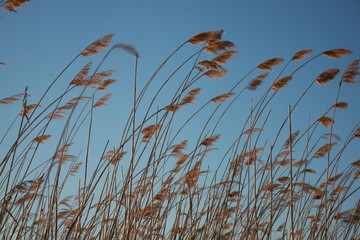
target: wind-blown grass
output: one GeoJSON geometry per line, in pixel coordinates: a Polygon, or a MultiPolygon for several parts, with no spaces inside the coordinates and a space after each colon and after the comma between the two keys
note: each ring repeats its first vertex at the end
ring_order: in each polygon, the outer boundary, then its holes
{"type": "Polygon", "coordinates": [[[132,45],[120,44],[111,45],[112,33],[95,41],[78,54],[50,84],[37,103],[28,104],[28,91],[0,100],[1,104],[8,105],[21,102],[19,114],[2,137],[0,146],[10,147],[1,149],[0,178],[0,236],[4,239],[278,239],[359,239],[360,201],[352,202],[349,208],[349,200],[359,196],[358,179],[360,175],[360,160],[344,161],[343,157],[351,145],[359,144],[360,131],[358,119],[354,119],[352,132],[341,133],[342,139],[333,131],[340,111],[346,110],[348,103],[338,100],[344,84],[355,84],[359,75],[359,59],[354,59],[340,76],[341,69],[330,69],[322,72],[292,99],[284,99],[289,105],[284,119],[278,118],[279,126],[269,126],[273,103],[296,77],[296,73],[321,57],[336,58],[352,54],[348,49],[329,50],[310,57],[313,51],[306,49],[298,52],[289,60],[274,58],[258,64],[231,87],[228,91],[198,105],[194,105],[200,96],[202,80],[223,78],[229,71],[223,66],[237,54],[236,46],[232,41],[222,40],[222,30],[199,33],[183,43],[161,63],[148,80],[139,84],[138,73],[139,54],[132,45]],[[129,53],[129,60],[134,57],[134,70],[131,105],[126,121],[118,134],[119,143],[112,148],[110,141],[99,142],[94,132],[97,107],[105,107],[111,97],[110,88],[116,81],[111,78],[114,70],[101,71],[104,62],[118,49],[129,53]],[[329,99],[327,111],[309,118],[305,128],[299,130],[294,116],[308,107],[301,104],[315,84],[325,85],[330,81],[338,81],[336,97],[329,99]],[[229,139],[220,129],[230,112],[235,111],[239,99],[247,96],[248,91],[262,91],[261,97],[250,104],[249,112],[240,119],[234,119],[231,127],[238,136],[229,139]],[[99,57],[103,54],[98,65],[86,64],[57,96],[48,95],[60,77],[81,57],[99,57]],[[157,78],[166,67],[169,60],[177,60],[176,54],[189,45],[197,45],[197,49],[184,60],[179,61],[176,68],[165,77],[157,78]],[[50,141],[56,150],[39,166],[40,150],[49,147],[50,141]],[[170,84],[172,91],[167,102],[161,96],[170,84]],[[269,72],[275,68],[281,68],[276,77],[270,80],[269,72]],[[150,89],[155,81],[161,82],[155,93],[150,89]],[[189,126],[200,117],[202,122],[196,124],[196,130],[189,126]],[[96,156],[91,149],[105,146],[96,156]],[[298,67],[288,72],[288,67],[293,64],[298,67]],[[263,87],[264,81],[273,81],[269,86],[263,87]],[[181,139],[190,132],[191,139],[181,139]],[[211,56],[210,61],[202,56],[211,56]],[[300,65],[295,61],[304,61],[300,65]],[[322,165],[316,164],[321,159],[322,165]],[[102,91],[107,92],[98,97],[102,91]]]}

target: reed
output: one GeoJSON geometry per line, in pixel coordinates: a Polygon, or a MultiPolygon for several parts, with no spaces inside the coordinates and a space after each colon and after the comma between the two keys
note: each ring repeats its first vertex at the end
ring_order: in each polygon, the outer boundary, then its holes
{"type": "MultiPolygon", "coordinates": [[[[359,144],[360,131],[358,119],[353,119],[353,129],[349,132],[340,132],[341,138],[335,132],[341,111],[347,111],[349,103],[337,100],[344,85],[358,83],[359,59],[352,60],[341,76],[341,69],[330,69],[321,73],[289,99],[283,96],[300,71],[305,71],[308,65],[322,57],[325,62],[352,54],[348,49],[334,49],[319,53],[310,58],[313,50],[305,49],[297,52],[287,61],[282,58],[272,58],[257,65],[237,81],[224,93],[204,100],[201,94],[215,79],[224,78],[229,71],[224,67],[238,52],[233,42],[222,39],[223,30],[203,32],[195,35],[176,48],[147,79],[138,80],[139,54],[133,46],[120,43],[112,45],[112,33],[95,41],[78,53],[51,83],[36,103],[28,104],[28,91],[1,99],[2,108],[19,106],[19,114],[5,130],[1,140],[0,185],[0,237],[4,239],[359,239],[360,208],[359,193],[360,164],[358,159],[345,159],[352,146],[359,144]],[[132,106],[129,112],[124,112],[125,105],[111,104],[112,87],[118,83],[112,77],[114,70],[101,70],[110,54],[119,54],[120,49],[134,60],[132,99],[123,103],[132,106]],[[315,112],[315,117],[309,115],[307,124],[298,124],[295,118],[309,108],[303,104],[311,89],[327,84],[331,81],[337,81],[337,95],[327,101],[328,109],[324,112],[315,112]],[[94,132],[98,127],[98,108],[110,108],[128,116],[122,126],[111,126],[119,140],[115,145],[113,141],[99,139],[94,132]],[[58,81],[80,57],[98,59],[98,64],[88,63],[55,95],[49,93],[58,81]],[[275,117],[277,125],[273,123],[272,114],[278,99],[289,103],[283,117],[275,117]],[[232,113],[238,111],[239,102],[250,101],[249,109],[238,120],[232,113]],[[185,48],[194,50],[189,56],[180,55],[185,48]],[[168,64],[169,60],[178,61],[175,68],[168,64]],[[250,94],[257,94],[258,98],[245,100],[250,94]],[[44,156],[43,148],[52,151],[48,156],[44,156]],[[224,128],[230,118],[232,124],[224,128]],[[151,86],[158,86],[154,93],[151,86]]],[[[5,7],[12,11],[18,1],[7,1],[5,7]]]]}

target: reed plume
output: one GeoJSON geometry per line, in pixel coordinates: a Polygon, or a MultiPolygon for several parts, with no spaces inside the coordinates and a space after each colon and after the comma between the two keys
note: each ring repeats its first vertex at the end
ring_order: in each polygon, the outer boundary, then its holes
{"type": "Polygon", "coordinates": [[[44,135],[39,136],[32,140],[37,143],[42,144],[44,143],[44,141],[48,140],[51,136],[52,135],[48,135],[44,134],[44,135]]]}
{"type": "Polygon", "coordinates": [[[115,48],[119,48],[123,50],[136,57],[139,57],[139,53],[136,51],[134,47],[128,44],[124,44],[120,43],[122,44],[117,44],[112,47],[115,48]]]}
{"type": "Polygon", "coordinates": [[[10,12],[14,12],[16,13],[18,8],[22,7],[24,5],[29,2],[31,2],[31,0],[7,0],[5,4],[3,6],[4,9],[10,12]]]}
{"type": "Polygon", "coordinates": [[[0,104],[7,104],[5,105],[11,104],[17,101],[21,101],[21,99],[25,94],[26,93],[22,93],[20,94],[14,95],[0,100],[0,104]]]}
{"type": "MultiPolygon", "coordinates": [[[[257,90],[268,76],[268,71],[260,75],[253,71],[270,70],[284,61],[275,57],[260,64],[231,84],[228,90],[214,89],[225,93],[208,97],[210,83],[223,88],[221,83],[207,82],[201,83],[202,77],[221,78],[228,72],[223,66],[236,55],[234,42],[221,40],[223,30],[198,33],[188,40],[167,57],[148,79],[132,86],[133,98],[121,100],[121,108],[109,100],[111,94],[100,95],[97,102],[96,92],[114,87],[113,70],[101,70],[114,48],[123,50],[135,57],[134,83],[137,83],[138,52],[129,44],[114,44],[90,75],[91,63],[86,64],[68,83],[61,82],[65,90],[48,94],[37,104],[28,104],[27,92],[2,99],[0,103],[5,104],[22,101],[22,117],[18,115],[0,140],[3,156],[0,162],[0,235],[3,239],[195,239],[358,239],[359,233],[356,228],[360,214],[360,203],[353,204],[359,189],[356,184],[360,176],[360,160],[345,160],[354,155],[360,134],[358,122],[347,132],[331,126],[335,120],[340,127],[347,112],[336,110],[348,108],[348,102],[339,101],[341,83],[357,83],[359,60],[353,61],[347,68],[337,88],[337,96],[324,104],[331,107],[317,119],[310,121],[305,111],[312,112],[314,107],[299,100],[311,94],[315,82],[323,84],[335,78],[341,70],[329,69],[312,82],[298,81],[309,88],[297,88],[300,98],[291,93],[286,102],[297,102],[283,114],[277,111],[282,102],[274,102],[278,90],[282,89],[310,62],[323,55],[337,57],[348,55],[348,50],[332,50],[319,54],[297,67],[291,68],[313,52],[309,49],[298,51],[277,74],[274,83],[261,92],[250,92],[245,90],[257,90]],[[106,105],[120,111],[109,117],[101,115],[102,121],[119,116],[114,127],[96,123],[100,112],[93,109],[106,105]],[[176,61],[184,48],[199,48],[176,65],[166,63],[176,61]],[[250,109],[243,105],[247,97],[251,98],[250,109]],[[211,60],[204,59],[204,52],[212,53],[211,60]],[[131,106],[125,117],[122,106],[131,106]],[[229,105],[222,106],[223,101],[231,101],[229,105]],[[43,108],[34,111],[41,104],[43,108]],[[67,121],[53,121],[62,118],[67,121]],[[113,136],[106,131],[117,133],[113,136]],[[254,72],[255,78],[249,79],[254,72]]],[[[80,55],[88,56],[99,53],[111,44],[111,34],[92,43],[80,55]]],[[[323,91],[334,86],[330,84],[323,91]]],[[[353,119],[348,118],[346,124],[353,119]]]]}
{"type": "Polygon", "coordinates": [[[275,91],[277,91],[284,87],[292,80],[292,76],[287,76],[283,77],[278,80],[273,84],[272,89],[275,91]]]}
{"type": "Polygon", "coordinates": [[[196,45],[197,45],[202,42],[209,41],[216,41],[220,40],[222,35],[224,31],[222,30],[218,31],[212,31],[202,32],[195,35],[186,42],[196,45]]]}
{"type": "Polygon", "coordinates": [[[316,78],[316,82],[320,85],[323,85],[328,82],[332,80],[337,76],[340,71],[339,69],[330,69],[323,72],[316,78]]]}
{"type": "Polygon", "coordinates": [[[219,54],[211,60],[213,62],[219,64],[225,64],[239,52],[237,51],[235,51],[231,50],[233,51],[229,50],[231,51],[226,51],[219,54]]]}
{"type": "Polygon", "coordinates": [[[352,51],[346,49],[340,48],[336,49],[334,49],[323,52],[323,55],[330,58],[340,58],[340,57],[352,54],[352,51]]]}
{"type": "Polygon", "coordinates": [[[220,134],[215,135],[210,137],[205,138],[201,143],[201,145],[203,145],[207,147],[213,146],[213,145],[215,142],[216,141],[220,138],[220,134]]]}
{"type": "Polygon", "coordinates": [[[312,50],[310,49],[303,49],[305,50],[301,50],[296,53],[292,58],[291,60],[294,61],[300,61],[305,58],[305,57],[311,53],[312,53],[312,50]]]}
{"type": "Polygon", "coordinates": [[[227,99],[236,94],[234,93],[226,93],[222,94],[218,96],[211,99],[211,102],[216,103],[221,103],[225,101],[227,99]]]}
{"type": "Polygon", "coordinates": [[[359,68],[360,59],[356,59],[350,64],[348,66],[342,77],[341,81],[346,83],[351,84],[357,83],[360,81],[355,80],[356,77],[360,75],[359,68]]]}
{"type": "Polygon", "coordinates": [[[319,123],[326,127],[327,127],[333,124],[334,123],[333,119],[332,119],[329,117],[323,116],[318,119],[317,120],[319,123]]]}
{"type": "Polygon", "coordinates": [[[257,90],[259,85],[261,85],[265,78],[270,74],[266,73],[265,73],[260,75],[255,78],[248,84],[247,89],[252,90],[257,90]]]}
{"type": "Polygon", "coordinates": [[[281,58],[272,58],[274,59],[270,59],[258,65],[257,68],[261,70],[274,70],[271,68],[283,62],[284,60],[281,58]]]}
{"type": "Polygon", "coordinates": [[[108,94],[107,94],[100,98],[93,106],[93,108],[101,107],[102,106],[106,105],[107,100],[108,101],[112,94],[110,93],[108,94]]]}
{"type": "Polygon", "coordinates": [[[91,43],[81,54],[83,56],[91,56],[97,54],[101,52],[110,45],[111,41],[113,37],[113,34],[109,34],[91,43]]]}
{"type": "Polygon", "coordinates": [[[331,107],[341,109],[346,109],[348,107],[348,103],[346,102],[339,102],[335,104],[331,107]]]}
{"type": "Polygon", "coordinates": [[[331,142],[333,143],[328,143],[324,145],[318,149],[314,156],[314,158],[319,158],[323,157],[336,145],[338,144],[335,142],[331,142]]]}

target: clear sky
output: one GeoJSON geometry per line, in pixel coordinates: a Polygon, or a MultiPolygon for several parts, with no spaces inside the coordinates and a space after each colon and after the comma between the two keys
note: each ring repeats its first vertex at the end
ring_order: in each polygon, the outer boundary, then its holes
{"type": "MultiPolygon", "coordinates": [[[[199,84],[205,88],[198,101],[202,102],[227,91],[243,76],[254,67],[265,60],[276,57],[290,59],[296,51],[303,49],[312,49],[315,54],[335,48],[345,48],[353,51],[353,55],[334,60],[323,57],[307,67],[289,85],[289,90],[281,98],[283,102],[275,100],[274,104],[286,103],[278,110],[286,115],[287,103],[294,104],[294,96],[299,96],[298,83],[302,81],[311,81],[317,77],[319,73],[330,68],[340,68],[344,70],[347,65],[360,56],[360,13],[360,2],[356,0],[337,1],[333,0],[308,1],[242,1],[184,0],[180,1],[158,0],[122,0],[66,0],[58,1],[34,0],[13,13],[0,9],[0,61],[7,64],[0,67],[0,99],[22,92],[25,86],[29,86],[30,100],[35,101],[67,63],[92,41],[110,33],[114,33],[113,43],[125,43],[133,45],[140,55],[139,66],[139,85],[148,79],[160,63],[178,46],[198,32],[224,29],[223,39],[233,41],[240,53],[226,66],[230,73],[220,80],[206,80],[199,84]]],[[[130,99],[133,59],[130,55],[119,52],[112,54],[104,66],[102,70],[116,69],[114,78],[118,81],[111,90],[113,94],[108,107],[127,108],[122,103],[122,99],[130,99]]],[[[360,118],[359,97],[359,85],[344,87],[341,94],[341,100],[349,102],[349,107],[342,117],[344,124],[335,130],[342,132],[345,127],[343,138],[360,118]]],[[[304,106],[314,106],[320,108],[319,112],[313,111],[313,119],[328,108],[321,100],[335,99],[337,82],[323,88],[316,86],[311,95],[304,102],[304,106]]],[[[114,132],[107,126],[118,124],[117,118],[112,116],[112,111],[105,108],[102,113],[104,118],[97,117],[97,121],[102,121],[103,131],[97,134],[102,141],[100,149],[104,146],[107,138],[114,138],[113,147],[118,138],[110,135],[114,132]]],[[[1,135],[19,110],[5,105],[0,105],[1,119],[0,118],[1,135]]],[[[68,83],[84,64],[91,60],[81,58],[64,76],[62,81],[68,83]]],[[[245,95],[243,108],[248,110],[251,97],[260,96],[252,92],[245,95]]],[[[351,158],[359,158],[359,151],[353,150],[351,158]]],[[[195,47],[189,46],[185,51],[193,51],[195,47]]],[[[275,71],[273,77],[279,72],[275,71]]]]}

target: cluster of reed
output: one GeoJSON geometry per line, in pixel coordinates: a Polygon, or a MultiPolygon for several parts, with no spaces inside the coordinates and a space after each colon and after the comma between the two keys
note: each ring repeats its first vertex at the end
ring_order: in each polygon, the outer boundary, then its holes
{"type": "Polygon", "coordinates": [[[313,53],[308,49],[299,51],[290,59],[275,77],[268,72],[285,61],[281,58],[274,58],[259,64],[224,93],[213,97],[200,106],[192,104],[199,98],[199,80],[223,78],[228,72],[223,66],[238,53],[233,42],[222,40],[222,30],[199,33],[185,42],[165,59],[146,82],[140,85],[138,79],[138,53],[131,45],[116,44],[109,48],[113,35],[109,34],[91,44],[77,55],[53,81],[35,104],[28,104],[28,89],[23,93],[2,99],[0,103],[5,105],[22,102],[22,110],[6,131],[0,142],[1,150],[0,177],[0,235],[2,239],[292,239],[359,239],[360,208],[359,193],[360,161],[342,159],[350,145],[359,144],[360,130],[358,121],[343,141],[333,131],[336,113],[347,108],[348,103],[339,101],[339,94],[344,84],[355,84],[359,75],[359,59],[353,60],[339,78],[340,69],[332,69],[322,72],[301,92],[293,105],[289,107],[274,136],[270,138],[265,131],[274,99],[282,93],[298,71],[320,57],[338,58],[352,53],[347,49],[334,49],[317,54],[283,77],[289,65],[302,61],[313,53]],[[111,97],[110,92],[97,99],[100,91],[106,91],[116,81],[111,78],[113,70],[100,71],[109,54],[118,49],[124,50],[135,59],[131,105],[132,107],[119,135],[119,143],[111,148],[109,142],[98,142],[93,133],[95,108],[104,106],[111,97]],[[339,81],[337,95],[330,101],[328,110],[309,120],[306,128],[298,130],[293,118],[299,109],[303,109],[302,101],[316,84],[323,85],[330,81],[339,81]],[[240,97],[251,91],[259,90],[266,79],[272,82],[251,106],[248,114],[243,116],[243,123],[235,119],[232,128],[239,132],[235,138],[225,141],[226,136],[217,131],[240,97]],[[98,54],[105,54],[94,69],[91,63],[85,65],[58,96],[48,95],[57,81],[79,57],[94,57],[98,54]],[[197,45],[197,49],[166,77],[156,92],[148,90],[171,59],[187,45],[197,45]],[[180,139],[192,130],[187,128],[199,115],[203,122],[196,127],[201,131],[190,139],[180,139]],[[176,84],[169,101],[158,106],[158,99],[168,84],[176,84]],[[42,148],[50,148],[50,140],[56,151],[45,157],[39,153],[42,148]],[[90,154],[92,148],[103,145],[103,150],[98,155],[90,154]],[[86,134],[81,134],[82,144],[74,142],[84,127],[86,134]],[[174,82],[174,76],[179,73],[183,74],[183,81],[174,82]],[[212,55],[210,60],[202,59],[205,53],[212,55]],[[61,133],[51,133],[61,125],[61,133]],[[315,167],[318,161],[322,162],[321,167],[315,167]],[[266,71],[254,77],[257,71],[266,71]],[[222,149],[223,155],[215,154],[222,149]],[[180,114],[185,110],[191,114],[180,114]]]}

